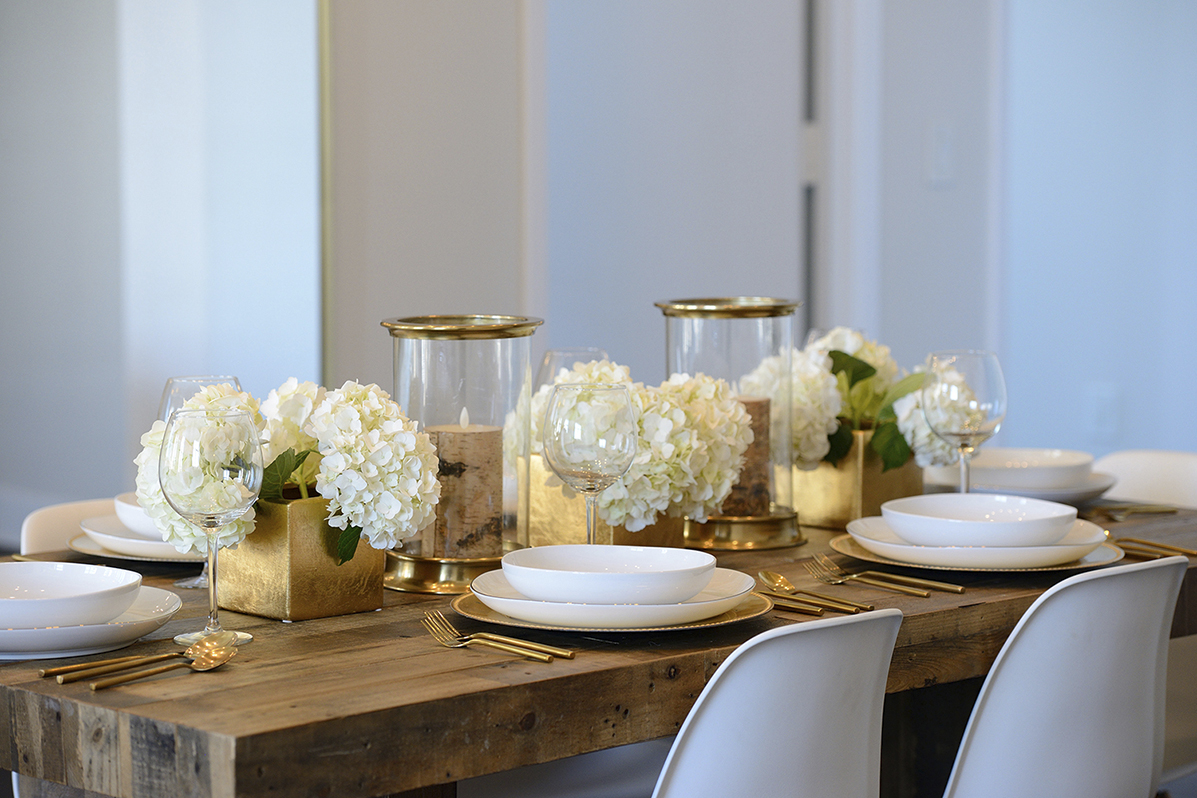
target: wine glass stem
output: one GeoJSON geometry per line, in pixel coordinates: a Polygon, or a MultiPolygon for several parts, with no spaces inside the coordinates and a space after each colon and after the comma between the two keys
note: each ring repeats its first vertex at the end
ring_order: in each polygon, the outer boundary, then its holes
{"type": "Polygon", "coordinates": [[[209,617],[204,633],[209,634],[222,631],[218,615],[217,590],[217,561],[219,534],[220,527],[208,530],[208,560],[207,564],[208,576],[209,617]]]}
{"type": "Polygon", "coordinates": [[[596,510],[597,494],[591,493],[585,493],[586,517],[587,544],[594,544],[596,539],[596,510]]]}
{"type": "Polygon", "coordinates": [[[970,467],[969,463],[971,455],[971,448],[961,447],[959,451],[960,471],[960,493],[966,493],[970,492],[970,467]]]}

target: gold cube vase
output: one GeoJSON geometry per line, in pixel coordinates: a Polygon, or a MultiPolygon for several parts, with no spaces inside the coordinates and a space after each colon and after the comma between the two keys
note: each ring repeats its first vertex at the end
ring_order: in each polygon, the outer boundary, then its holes
{"type": "Polygon", "coordinates": [[[881,504],[888,500],[923,493],[922,471],[912,459],[899,468],[883,471],[881,458],[869,445],[873,434],[872,430],[853,431],[853,443],[847,455],[836,465],[821,461],[815,470],[805,471],[795,467],[793,471],[793,490],[802,525],[842,529],[851,521],[860,518],[880,515],[881,504]]]}
{"type": "Polygon", "coordinates": [[[361,541],[353,558],[341,566],[336,563],[336,542],[340,532],[327,524],[328,502],[322,498],[309,498],[283,503],[260,501],[256,504],[255,530],[236,548],[221,551],[218,564],[218,599],[221,607],[233,611],[291,621],[334,616],[379,609],[383,602],[383,575],[387,554],[361,541]]]}

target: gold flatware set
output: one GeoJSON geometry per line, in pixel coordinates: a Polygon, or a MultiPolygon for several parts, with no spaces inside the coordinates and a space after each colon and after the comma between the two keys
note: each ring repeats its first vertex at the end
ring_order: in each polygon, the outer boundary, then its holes
{"type": "MultiPolygon", "coordinates": [[[[840,585],[856,582],[887,590],[920,597],[929,597],[932,590],[959,594],[965,592],[964,586],[951,583],[872,570],[853,572],[846,571],[828,556],[817,552],[812,559],[802,562],[808,573],[823,584],[840,585]]],[[[781,607],[789,609],[781,600],[796,601],[819,611],[808,614],[820,614],[824,610],[851,613],[873,610],[874,606],[797,588],[784,575],[771,571],[760,571],[757,577],[769,588],[763,591],[781,607]]]]}
{"type": "Polygon", "coordinates": [[[468,634],[461,634],[439,610],[432,610],[424,613],[422,624],[438,643],[446,647],[455,648],[474,646],[485,647],[543,662],[552,662],[554,657],[573,659],[575,655],[571,650],[502,635],[483,632],[468,634]]]}
{"type": "Polygon", "coordinates": [[[1130,537],[1116,538],[1112,541],[1117,545],[1127,554],[1142,559],[1155,559],[1164,557],[1180,555],[1197,557],[1197,550],[1130,537]]]}

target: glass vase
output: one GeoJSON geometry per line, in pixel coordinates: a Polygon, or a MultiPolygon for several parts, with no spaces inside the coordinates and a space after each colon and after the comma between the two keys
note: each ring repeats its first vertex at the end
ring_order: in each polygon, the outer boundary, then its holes
{"type": "Polygon", "coordinates": [[[394,564],[388,567],[387,586],[399,590],[442,593],[464,593],[476,575],[499,566],[503,552],[528,545],[528,471],[531,383],[531,336],[543,320],[529,317],[486,315],[446,315],[386,319],[382,323],[392,336],[394,355],[394,397],[409,418],[418,422],[437,448],[441,494],[434,521],[391,553],[394,564]]]}
{"type": "Polygon", "coordinates": [[[754,439],[745,454],[745,461],[739,480],[717,514],[702,523],[686,519],[686,546],[720,550],[775,548],[803,543],[793,502],[791,462],[791,362],[793,350],[793,315],[798,302],[761,296],[673,300],[655,303],[663,311],[666,322],[666,377],[676,373],[703,374],[727,381],[751,417],[754,439]]]}

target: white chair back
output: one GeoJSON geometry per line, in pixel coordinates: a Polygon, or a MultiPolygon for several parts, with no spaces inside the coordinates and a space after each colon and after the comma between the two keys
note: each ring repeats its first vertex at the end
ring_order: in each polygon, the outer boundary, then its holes
{"type": "Polygon", "coordinates": [[[110,498],[66,503],[48,506],[30,513],[23,521],[20,537],[20,554],[29,554],[67,549],[69,541],[82,533],[80,522],[89,518],[115,514],[114,500],[110,498]]]}
{"type": "Polygon", "coordinates": [[[886,678],[902,614],[894,608],[856,615],[809,621],[761,633],[736,650],[716,671],[682,725],[657,782],[654,798],[724,798],[737,795],[842,796],[873,798],[879,794],[881,721],[886,678]]]}
{"type": "Polygon", "coordinates": [[[1152,796],[1158,784],[1162,757],[1164,680],[1168,637],[1180,584],[1188,564],[1186,557],[1174,557],[1086,572],[1066,579],[1043,594],[1022,617],[998,655],[984,683],[965,732],[944,796],[952,798],[1047,795],[1057,798],[1105,796],[1152,796]]]}
{"type": "Polygon", "coordinates": [[[1165,450],[1126,450],[1109,454],[1093,462],[1093,471],[1113,475],[1117,480],[1108,495],[1121,499],[1149,503],[1162,503],[1188,507],[1197,507],[1197,453],[1165,450]]]}

